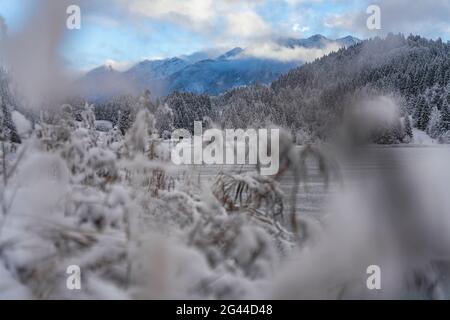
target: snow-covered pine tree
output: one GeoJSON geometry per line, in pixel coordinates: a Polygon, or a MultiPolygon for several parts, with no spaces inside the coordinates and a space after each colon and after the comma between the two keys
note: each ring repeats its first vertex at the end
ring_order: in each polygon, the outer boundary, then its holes
{"type": "Polygon", "coordinates": [[[130,96],[123,96],[118,98],[113,101],[114,104],[118,110],[118,118],[117,125],[124,136],[129,129],[130,129],[134,122],[136,113],[138,112],[138,106],[139,102],[136,102],[134,98],[130,96]]]}
{"type": "Polygon", "coordinates": [[[432,109],[429,122],[427,127],[427,131],[428,135],[434,139],[438,139],[441,136],[442,132],[441,113],[439,109],[435,106],[432,109]]]}
{"type": "Polygon", "coordinates": [[[8,141],[14,143],[21,143],[21,139],[17,132],[16,127],[12,119],[12,104],[14,100],[11,92],[9,87],[10,83],[8,75],[5,69],[1,68],[0,71],[0,108],[1,106],[0,115],[0,139],[3,141],[8,141]]]}
{"type": "Polygon", "coordinates": [[[449,131],[450,129],[450,104],[448,100],[446,99],[443,100],[443,101],[441,113],[442,120],[441,121],[441,127],[443,132],[449,131]]]}
{"type": "Polygon", "coordinates": [[[404,139],[407,142],[411,141],[413,137],[412,124],[411,125],[410,115],[408,114],[406,114],[404,119],[404,135],[405,135],[404,139]]]}
{"type": "Polygon", "coordinates": [[[170,135],[174,128],[174,114],[167,104],[161,104],[157,109],[155,114],[156,122],[156,128],[160,134],[163,138],[168,138],[168,135],[170,135]]]}
{"type": "Polygon", "coordinates": [[[415,123],[417,128],[424,131],[426,130],[430,119],[430,109],[427,101],[425,97],[421,95],[417,101],[415,108],[415,123]]]}
{"type": "Polygon", "coordinates": [[[21,143],[21,139],[18,133],[17,132],[16,127],[12,119],[10,107],[5,103],[3,99],[1,100],[3,100],[1,104],[2,121],[1,128],[2,126],[1,133],[1,139],[4,141],[8,141],[14,143],[21,143]]]}
{"type": "Polygon", "coordinates": [[[185,129],[193,131],[194,121],[203,121],[205,116],[213,118],[213,113],[211,99],[208,95],[198,95],[191,93],[180,92],[175,92],[169,95],[165,101],[169,108],[173,110],[174,114],[174,127],[178,129],[179,128],[185,129]]]}

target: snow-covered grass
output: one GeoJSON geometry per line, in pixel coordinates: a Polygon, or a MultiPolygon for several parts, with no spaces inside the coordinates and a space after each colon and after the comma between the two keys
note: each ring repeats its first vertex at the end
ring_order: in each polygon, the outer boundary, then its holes
{"type": "Polygon", "coordinates": [[[326,152],[310,145],[298,149],[286,132],[280,135],[280,175],[275,177],[262,176],[257,172],[230,173],[221,172],[211,181],[200,180],[190,168],[173,166],[166,145],[155,131],[155,117],[145,109],[138,112],[135,122],[124,137],[116,128],[108,132],[98,132],[92,109],[87,106],[81,115],[81,121],[75,121],[69,108],[63,108],[48,120],[43,117],[30,135],[25,135],[21,145],[1,144],[0,217],[0,298],[37,299],[191,299],[324,298],[328,299],[363,298],[402,298],[409,297],[440,298],[449,296],[441,280],[449,275],[446,269],[450,229],[450,206],[446,189],[449,178],[448,161],[450,154],[440,157],[430,156],[431,162],[398,165],[396,156],[380,159],[372,154],[341,147],[349,161],[370,158],[371,163],[387,163],[398,170],[366,175],[356,184],[346,185],[330,150],[326,152]],[[327,185],[335,174],[343,183],[328,204],[323,219],[313,222],[296,211],[299,187],[308,187],[310,163],[319,169],[313,175],[327,185]],[[382,267],[383,291],[371,291],[366,288],[367,266],[376,264],[382,267]],[[66,268],[72,265],[81,267],[81,290],[68,290],[66,268]],[[284,173],[289,175],[291,191],[284,195],[278,180],[284,173]]]}
{"type": "Polygon", "coordinates": [[[257,173],[238,175],[219,175],[215,181],[202,182],[171,164],[166,146],[155,132],[155,118],[147,111],[139,111],[134,124],[124,137],[115,129],[107,133],[96,131],[96,122],[91,108],[87,106],[80,122],[71,117],[69,108],[63,108],[58,115],[53,114],[51,122],[41,121],[30,136],[19,146],[8,145],[3,158],[8,178],[1,184],[0,247],[0,297],[28,299],[93,299],[188,298],[221,299],[267,298],[271,281],[284,258],[296,245],[294,236],[283,222],[283,209],[280,191],[276,181],[257,173]],[[66,268],[71,265],[79,265],[82,273],[82,290],[69,290],[66,286],[66,268]]]}

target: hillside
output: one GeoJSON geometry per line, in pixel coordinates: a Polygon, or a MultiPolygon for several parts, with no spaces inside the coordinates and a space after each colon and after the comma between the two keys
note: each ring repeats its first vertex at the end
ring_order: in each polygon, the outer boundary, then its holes
{"type": "MultiPolygon", "coordinates": [[[[300,129],[315,137],[326,138],[340,121],[347,104],[357,96],[392,95],[400,106],[402,117],[407,118],[406,114],[412,116],[414,124],[418,129],[425,130],[434,138],[445,137],[450,129],[450,44],[426,39],[416,36],[390,35],[384,39],[376,38],[339,51],[295,69],[282,76],[268,87],[256,86],[229,91],[216,100],[217,107],[222,109],[223,121],[232,125],[246,126],[268,120],[296,132],[300,129]]],[[[402,136],[393,140],[403,140],[402,136]]]]}

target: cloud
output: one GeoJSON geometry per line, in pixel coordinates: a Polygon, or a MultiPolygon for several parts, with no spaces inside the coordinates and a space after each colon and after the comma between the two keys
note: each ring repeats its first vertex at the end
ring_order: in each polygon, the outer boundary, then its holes
{"type": "Polygon", "coordinates": [[[214,40],[225,41],[238,38],[247,40],[254,39],[258,39],[271,36],[271,26],[257,11],[258,6],[263,6],[267,4],[267,0],[160,0],[115,0],[117,4],[123,8],[132,15],[136,15],[154,20],[169,22],[173,24],[178,25],[197,34],[206,36],[214,40]]]}
{"type": "Polygon", "coordinates": [[[121,71],[125,71],[129,69],[131,66],[133,64],[127,61],[116,61],[112,59],[108,59],[104,61],[104,66],[112,67],[114,70],[121,71]]]}
{"type": "Polygon", "coordinates": [[[300,32],[302,33],[310,31],[310,27],[306,26],[301,26],[300,24],[296,23],[295,23],[292,28],[292,31],[296,32],[300,32]]]}
{"type": "Polygon", "coordinates": [[[340,14],[330,14],[325,18],[324,25],[329,28],[334,28],[356,33],[366,36],[373,36],[379,34],[385,34],[389,32],[399,33],[397,32],[420,34],[424,36],[436,37],[436,35],[442,35],[450,26],[450,1],[446,0],[435,0],[431,2],[427,0],[417,0],[413,1],[405,0],[378,0],[377,3],[381,9],[381,20],[382,30],[376,32],[368,30],[366,23],[369,16],[366,12],[366,8],[373,3],[372,1],[366,0],[364,3],[358,6],[358,10],[347,11],[340,14]]]}
{"type": "Polygon", "coordinates": [[[247,12],[230,13],[226,14],[225,18],[226,22],[226,34],[232,37],[236,37],[248,39],[257,39],[266,38],[271,35],[271,29],[269,25],[259,16],[255,13],[251,11],[245,11],[247,12]]]}
{"type": "Polygon", "coordinates": [[[147,17],[162,20],[166,20],[172,22],[181,24],[188,27],[192,27],[198,30],[206,26],[211,26],[216,16],[216,12],[213,0],[191,0],[189,1],[181,0],[119,0],[117,2],[127,9],[130,13],[137,14],[147,17]]]}
{"type": "Polygon", "coordinates": [[[308,48],[300,47],[290,48],[278,45],[272,42],[267,42],[267,43],[251,46],[244,51],[244,55],[251,57],[276,60],[286,62],[310,62],[315,60],[323,56],[332,52],[338,51],[342,46],[337,43],[331,43],[327,45],[323,48],[308,48]]]}
{"type": "MultiPolygon", "coordinates": [[[[283,2],[297,15],[306,10],[315,19],[323,21],[322,26],[329,30],[334,28],[336,33],[344,31],[366,36],[373,36],[377,34],[367,29],[366,23],[368,16],[365,9],[372,4],[378,4],[381,8],[383,33],[392,32],[419,33],[425,36],[440,33],[446,34],[449,26],[450,0],[435,0],[431,3],[427,0],[379,0],[375,1],[369,0],[354,1],[332,0],[328,1],[318,0],[282,0],[276,1],[260,0],[120,0],[114,0],[129,12],[147,17],[171,22],[201,33],[212,33],[219,38],[224,37],[236,37],[240,35],[245,39],[256,38],[273,35],[277,26],[283,25],[283,21],[270,22],[259,14],[258,8],[279,6],[283,2]],[[345,4],[343,11],[335,9],[345,4]],[[313,5],[322,4],[319,9],[313,5]],[[253,31],[257,35],[253,37],[250,36],[253,31]],[[224,24],[223,30],[219,30],[222,24],[224,24]],[[324,7],[325,2],[328,6],[324,7]]],[[[296,26],[294,32],[307,32],[309,27],[303,23],[296,26]]],[[[293,30],[285,30],[286,33],[293,30]]]]}
{"type": "Polygon", "coordinates": [[[323,1],[321,0],[285,0],[288,4],[296,6],[294,5],[297,5],[311,3],[320,3],[323,1]]]}
{"type": "Polygon", "coordinates": [[[358,27],[364,25],[365,27],[365,22],[368,17],[361,17],[360,14],[350,13],[345,13],[341,14],[337,14],[329,15],[326,19],[324,23],[326,27],[333,28],[338,28],[342,29],[360,31],[358,27]]]}

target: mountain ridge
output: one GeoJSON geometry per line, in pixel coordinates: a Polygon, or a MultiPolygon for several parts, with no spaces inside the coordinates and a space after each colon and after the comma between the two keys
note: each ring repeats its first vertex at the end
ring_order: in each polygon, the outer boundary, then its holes
{"type": "MultiPolygon", "coordinates": [[[[302,65],[305,61],[293,61],[287,62],[269,58],[259,58],[246,54],[246,48],[236,47],[212,58],[206,53],[198,52],[191,55],[154,60],[144,60],[135,64],[123,72],[118,71],[108,64],[95,68],[78,80],[81,95],[92,100],[104,99],[117,94],[138,94],[147,89],[151,90],[154,96],[158,97],[167,95],[174,91],[181,91],[216,95],[233,88],[258,83],[269,84],[293,68],[302,65]],[[127,90],[119,90],[120,86],[127,90]],[[117,81],[117,85],[112,84],[117,81]],[[97,93],[92,89],[96,89],[97,93]]],[[[305,39],[288,38],[279,40],[278,44],[290,49],[301,47],[308,49],[322,49],[329,45],[334,44],[340,47],[347,47],[359,43],[359,39],[349,36],[333,40],[321,35],[314,35],[305,39]]]]}

